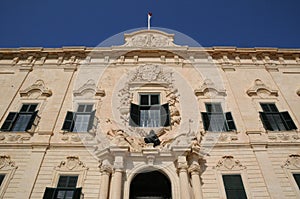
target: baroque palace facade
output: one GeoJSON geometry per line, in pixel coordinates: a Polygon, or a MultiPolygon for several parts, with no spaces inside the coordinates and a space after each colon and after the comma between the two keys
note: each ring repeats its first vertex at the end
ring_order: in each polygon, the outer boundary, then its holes
{"type": "Polygon", "coordinates": [[[65,199],[173,199],[244,198],[267,199],[300,198],[300,131],[300,49],[252,48],[218,47],[206,48],[182,46],[174,44],[174,35],[156,30],[141,30],[125,35],[125,43],[119,46],[89,48],[81,47],[0,49],[0,79],[2,91],[0,98],[1,131],[0,136],[0,198],[65,199]]]}

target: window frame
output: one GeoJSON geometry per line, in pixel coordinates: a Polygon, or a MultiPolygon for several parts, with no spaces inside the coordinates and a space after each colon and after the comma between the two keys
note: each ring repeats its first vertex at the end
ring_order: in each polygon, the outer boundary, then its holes
{"type": "Polygon", "coordinates": [[[296,124],[295,124],[293,119],[291,116],[288,111],[280,111],[277,107],[275,102],[261,102],[259,103],[260,107],[260,110],[259,115],[261,122],[263,126],[266,131],[278,132],[285,131],[289,131],[296,130],[297,128],[296,124]],[[284,114],[289,117],[289,121],[287,118],[284,118],[284,114]],[[272,110],[272,105],[275,110],[272,110]],[[291,127],[294,126],[295,128],[291,127]],[[265,109],[267,108],[268,110],[265,109]],[[287,123],[289,122],[290,124],[287,123]],[[283,126],[284,128],[281,127],[283,126]]]}
{"type": "Polygon", "coordinates": [[[90,132],[93,128],[92,126],[90,129],[90,125],[94,126],[95,117],[96,109],[96,104],[91,102],[83,103],[85,102],[81,102],[76,104],[76,111],[73,112],[68,110],[63,121],[63,126],[62,124],[61,130],[65,132],[82,133],[90,132]],[[76,123],[76,119],[78,115],[89,115],[88,123],[86,131],[74,131],[76,123]],[[83,105],[85,106],[84,111],[84,112],[78,112],[79,107],[81,106],[83,105]],[[91,112],[85,112],[86,108],[86,107],[90,105],[92,106],[91,112]],[[67,122],[71,122],[70,123],[69,129],[65,126],[67,122]],[[68,114],[72,115],[71,121],[70,119],[66,119],[68,118],[68,114]]]}
{"type": "Polygon", "coordinates": [[[217,179],[220,192],[221,196],[220,198],[227,198],[225,187],[223,180],[223,175],[240,175],[241,177],[244,188],[246,195],[247,199],[252,199],[251,194],[248,179],[247,173],[246,173],[245,169],[241,169],[243,170],[237,170],[233,171],[229,170],[218,170],[216,174],[217,175],[216,179],[217,179]]]}
{"type": "Polygon", "coordinates": [[[40,117],[38,114],[40,106],[40,103],[38,102],[23,102],[20,106],[18,112],[8,112],[2,124],[1,129],[2,132],[33,132],[37,126],[40,117]],[[30,117],[25,126],[26,126],[24,130],[16,130],[14,129],[16,126],[21,115],[30,115],[30,117]],[[10,125],[9,130],[2,130],[3,125],[6,123],[10,114],[15,114],[14,118],[11,120],[11,124],[10,125]],[[36,106],[34,110],[30,112],[29,113],[29,108],[28,106],[27,111],[22,111],[22,110],[25,105],[34,105],[36,106]]]}
{"type": "MultiPolygon", "coordinates": [[[[203,125],[203,129],[208,132],[220,133],[221,132],[236,132],[237,130],[234,119],[231,112],[224,112],[221,102],[204,102],[205,110],[206,112],[201,112],[201,117],[203,125]],[[217,130],[216,132],[215,130],[211,128],[211,123],[210,121],[217,121],[211,119],[213,115],[217,116],[221,116],[223,120],[223,125],[221,130],[219,131],[217,130]],[[208,112],[209,110],[208,105],[218,105],[221,112],[219,111],[215,111],[217,107],[211,106],[211,112],[208,112]],[[235,128],[232,128],[230,127],[229,122],[232,124],[230,125],[235,128]],[[231,119],[228,118],[230,115],[231,119]]],[[[214,125],[215,122],[213,122],[214,125]]],[[[219,126],[221,125],[216,125],[219,126]]]]}

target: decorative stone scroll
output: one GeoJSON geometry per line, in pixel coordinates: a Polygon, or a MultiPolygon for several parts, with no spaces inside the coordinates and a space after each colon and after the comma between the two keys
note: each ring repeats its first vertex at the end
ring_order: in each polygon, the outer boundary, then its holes
{"type": "Polygon", "coordinates": [[[98,88],[96,85],[95,81],[91,79],[89,79],[85,84],[78,89],[73,91],[73,95],[76,97],[80,97],[83,96],[90,94],[91,94],[95,96],[104,97],[105,95],[105,91],[98,88]]]}
{"type": "Polygon", "coordinates": [[[15,162],[11,161],[11,160],[10,156],[6,155],[1,155],[0,158],[0,170],[12,170],[18,168],[15,166],[15,162]]]}
{"type": "Polygon", "coordinates": [[[266,95],[270,96],[274,96],[277,97],[278,95],[278,91],[276,90],[274,90],[265,85],[262,81],[263,80],[257,79],[254,81],[254,85],[250,88],[247,91],[248,96],[252,97],[253,96],[258,96],[262,97],[266,95]]]}
{"type": "Polygon", "coordinates": [[[195,93],[196,96],[208,96],[212,97],[219,96],[223,97],[226,96],[226,92],[225,89],[218,89],[214,83],[209,79],[205,79],[201,87],[199,89],[195,89],[194,93],[195,93]]]}
{"type": "Polygon", "coordinates": [[[241,164],[239,160],[234,160],[236,159],[232,156],[223,156],[221,160],[219,160],[219,161],[215,167],[214,168],[218,170],[229,170],[233,171],[232,170],[236,171],[237,170],[242,170],[247,168],[241,164]]]}
{"type": "Polygon", "coordinates": [[[282,168],[284,168],[294,170],[300,170],[300,154],[293,154],[289,155],[289,156],[285,162],[282,166],[282,168]]]}
{"type": "Polygon", "coordinates": [[[178,47],[178,45],[174,44],[174,36],[173,34],[169,34],[156,30],[143,30],[139,31],[124,35],[125,39],[125,44],[122,46],[129,47],[178,47]]]}
{"type": "Polygon", "coordinates": [[[66,159],[66,161],[61,161],[59,165],[57,166],[55,170],[60,171],[76,171],[87,170],[88,168],[84,165],[82,161],[79,160],[79,157],[75,156],[68,156],[66,159]]]}
{"type": "Polygon", "coordinates": [[[52,91],[46,87],[44,81],[39,79],[33,84],[27,88],[23,90],[20,91],[20,96],[23,97],[36,97],[34,98],[43,97],[48,97],[52,96],[52,91]]]}

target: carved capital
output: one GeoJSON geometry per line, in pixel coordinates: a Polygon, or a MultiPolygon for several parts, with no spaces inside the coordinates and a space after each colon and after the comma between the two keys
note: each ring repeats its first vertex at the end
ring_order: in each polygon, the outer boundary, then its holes
{"type": "Polygon", "coordinates": [[[201,168],[199,164],[194,164],[190,165],[190,167],[188,168],[188,172],[192,175],[199,175],[201,172],[201,168]]]}

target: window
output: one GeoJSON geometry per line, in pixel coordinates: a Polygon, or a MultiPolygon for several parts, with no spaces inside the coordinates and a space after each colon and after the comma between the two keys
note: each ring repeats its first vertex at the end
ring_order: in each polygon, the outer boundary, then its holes
{"type": "Polygon", "coordinates": [[[273,103],[262,103],[259,105],[261,105],[263,112],[260,112],[260,117],[264,126],[264,127],[266,130],[275,131],[280,131],[297,129],[297,128],[287,111],[283,112],[279,112],[275,104],[273,103]]]}
{"type": "Polygon", "coordinates": [[[37,113],[36,109],[38,104],[23,104],[21,108],[20,112],[10,112],[7,117],[1,128],[1,131],[25,131],[30,130],[35,121],[36,117],[37,117],[37,113]]]}
{"type": "Polygon", "coordinates": [[[140,101],[139,105],[133,104],[134,103],[131,104],[130,113],[130,126],[147,127],[153,127],[170,126],[169,105],[167,104],[160,105],[160,95],[158,94],[140,94],[140,101]]]}
{"type": "Polygon", "coordinates": [[[246,193],[244,187],[241,176],[239,175],[224,175],[222,176],[225,189],[227,199],[247,199],[246,193]]]}
{"type": "Polygon", "coordinates": [[[0,186],[1,186],[5,177],[5,174],[0,174],[0,186]]]}
{"type": "Polygon", "coordinates": [[[67,176],[63,175],[59,177],[59,182],[58,180],[57,188],[51,188],[47,187],[45,191],[43,199],[80,199],[81,195],[82,195],[81,192],[82,188],[76,188],[77,180],[78,180],[78,176],[67,176]]]}
{"type": "Polygon", "coordinates": [[[62,130],[73,132],[87,132],[92,129],[92,128],[94,124],[95,110],[93,112],[93,105],[89,104],[82,104],[78,106],[77,112],[72,112],[68,111],[63,125],[62,130]]]}
{"type": "Polygon", "coordinates": [[[236,130],[235,124],[233,118],[231,114],[231,112],[227,112],[224,114],[220,103],[207,103],[205,104],[206,108],[206,112],[203,112],[201,113],[204,126],[204,129],[207,131],[218,132],[227,131],[231,131],[236,130]]]}
{"type": "Polygon", "coordinates": [[[299,189],[300,189],[300,174],[293,174],[294,180],[295,178],[296,184],[297,184],[299,189]]]}

